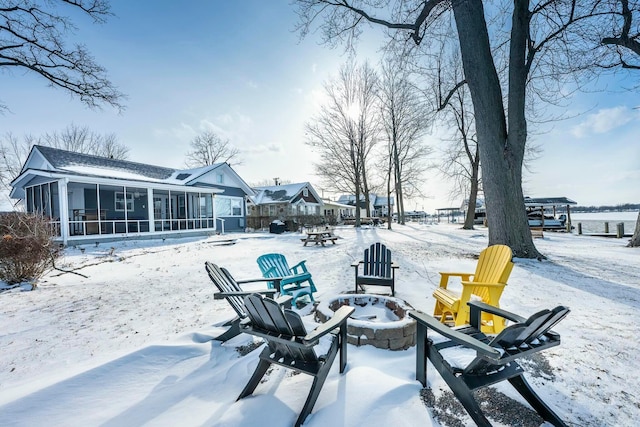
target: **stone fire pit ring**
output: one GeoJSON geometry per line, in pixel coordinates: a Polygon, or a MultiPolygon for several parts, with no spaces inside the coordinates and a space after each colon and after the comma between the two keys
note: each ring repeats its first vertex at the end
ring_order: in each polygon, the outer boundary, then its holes
{"type": "Polygon", "coordinates": [[[368,345],[383,349],[400,350],[408,349],[416,344],[416,321],[408,315],[408,311],[413,309],[404,300],[389,296],[368,294],[343,294],[319,303],[315,310],[315,320],[322,323],[330,319],[338,308],[344,305],[355,307],[355,311],[347,322],[347,342],[357,346],[368,345]]]}

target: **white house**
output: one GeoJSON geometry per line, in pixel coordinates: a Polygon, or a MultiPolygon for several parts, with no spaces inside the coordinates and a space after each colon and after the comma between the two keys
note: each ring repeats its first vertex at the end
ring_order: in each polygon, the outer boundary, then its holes
{"type": "Polygon", "coordinates": [[[26,212],[40,212],[50,218],[61,241],[65,244],[72,242],[115,240],[130,237],[161,237],[167,235],[188,235],[246,229],[246,199],[254,195],[253,191],[226,162],[194,169],[180,170],[77,153],[36,145],[32,149],[18,177],[11,182],[10,198],[21,199],[26,212]]]}
{"type": "MultiPolygon", "coordinates": [[[[385,217],[389,215],[389,212],[393,212],[394,208],[394,197],[389,198],[377,195],[373,193],[369,195],[369,200],[371,216],[376,217],[385,217]]],[[[355,208],[356,204],[355,195],[341,195],[338,200],[338,203],[352,206],[355,208]]],[[[358,203],[361,217],[366,216],[366,207],[364,195],[360,195],[360,203],[358,203]]]]}

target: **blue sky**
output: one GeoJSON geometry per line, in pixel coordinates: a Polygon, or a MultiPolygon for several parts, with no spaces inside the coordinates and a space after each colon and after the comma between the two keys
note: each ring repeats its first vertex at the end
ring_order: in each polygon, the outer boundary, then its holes
{"type": "MultiPolygon", "coordinates": [[[[313,35],[301,41],[293,29],[297,18],[288,0],[196,1],[163,1],[149,2],[118,0],[112,2],[113,17],[104,25],[93,25],[87,20],[79,21],[78,39],[84,42],[100,64],[107,68],[110,78],[128,97],[125,111],[120,114],[112,109],[90,110],[62,91],[49,88],[45,81],[34,76],[16,72],[0,74],[0,98],[11,110],[0,117],[0,131],[20,136],[29,133],[35,135],[62,129],[72,123],[103,133],[116,133],[120,142],[130,147],[130,160],[177,168],[184,166],[184,156],[193,137],[204,130],[212,130],[227,138],[243,152],[243,165],[231,165],[248,183],[253,184],[278,177],[282,180],[317,182],[312,164],[315,156],[304,143],[304,124],[317,110],[322,93],[322,83],[335,73],[346,58],[340,49],[333,50],[318,43],[319,38],[313,35]]],[[[593,205],[640,202],[640,110],[632,109],[640,105],[637,92],[597,93],[576,96],[566,109],[570,114],[583,113],[573,119],[555,123],[534,138],[544,149],[542,157],[532,164],[534,173],[525,176],[524,191],[532,197],[567,196],[584,205],[593,205]]],[[[448,184],[431,173],[422,186],[429,199],[410,201],[408,208],[432,211],[439,207],[458,206],[462,200],[448,197],[448,184]]],[[[361,58],[376,64],[378,57],[373,40],[380,36],[380,29],[367,30],[361,58]]]]}

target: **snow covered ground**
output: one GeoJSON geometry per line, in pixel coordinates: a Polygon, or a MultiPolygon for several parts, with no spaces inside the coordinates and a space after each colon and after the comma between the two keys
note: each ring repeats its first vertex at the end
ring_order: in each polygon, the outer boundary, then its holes
{"type": "MultiPolygon", "coordinates": [[[[33,292],[12,291],[0,293],[0,426],[254,426],[292,426],[311,386],[311,378],[276,368],[250,398],[235,401],[257,363],[258,350],[245,354],[237,350],[253,342],[253,338],[243,334],[223,345],[210,339],[225,330],[218,325],[235,315],[227,302],[213,299],[214,288],[203,269],[205,260],[227,267],[238,280],[261,276],[255,258],[271,251],[285,254],[291,264],[306,259],[318,290],[319,301],[354,288],[352,264],[372,242],[384,241],[401,267],[397,275],[396,295],[416,309],[431,313],[435,302],[431,295],[439,280],[438,271],[474,271],[476,255],[488,244],[486,228],[466,232],[453,224],[412,224],[387,228],[337,228],[337,245],[302,247],[299,234],[228,234],[207,239],[127,242],[68,248],[57,266],[80,274],[51,271],[33,292]],[[235,239],[234,245],[220,245],[222,239],[235,239]]],[[[562,418],[574,426],[633,426],[640,417],[640,382],[638,378],[640,315],[640,250],[624,247],[628,239],[611,239],[548,232],[534,243],[549,259],[544,261],[518,259],[501,301],[502,308],[524,315],[561,304],[571,307],[571,314],[554,329],[563,337],[561,346],[543,352],[531,362],[529,379],[539,393],[562,418]]],[[[428,375],[430,390],[424,390],[415,379],[415,347],[401,352],[349,345],[347,370],[342,376],[335,365],[305,426],[470,426],[474,424],[459,408],[446,406],[452,400],[447,387],[430,365],[428,375]]],[[[486,411],[497,425],[512,425],[499,416],[510,411],[522,414],[521,399],[505,384],[486,397],[488,405],[497,404],[499,409],[486,411]]],[[[311,312],[308,306],[300,310],[304,316],[311,312]]],[[[534,418],[527,425],[541,425],[534,418]]]]}

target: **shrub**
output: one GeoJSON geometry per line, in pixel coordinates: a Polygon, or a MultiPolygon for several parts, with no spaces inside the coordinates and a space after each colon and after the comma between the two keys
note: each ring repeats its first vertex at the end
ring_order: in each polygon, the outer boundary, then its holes
{"type": "Polygon", "coordinates": [[[33,283],[51,266],[53,261],[60,254],[60,249],[53,241],[52,229],[47,219],[38,214],[30,214],[15,212],[0,214],[0,279],[10,284],[15,284],[27,281],[33,283]]]}

